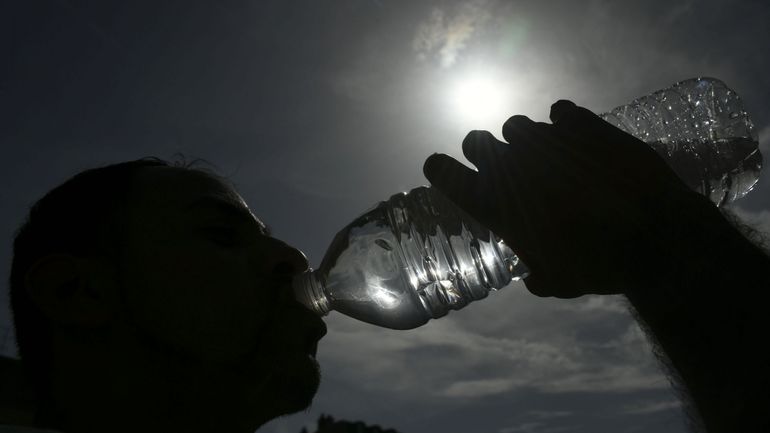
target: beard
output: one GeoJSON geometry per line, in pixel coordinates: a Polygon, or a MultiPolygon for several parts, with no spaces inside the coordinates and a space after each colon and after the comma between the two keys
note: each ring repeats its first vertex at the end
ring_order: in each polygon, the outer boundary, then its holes
{"type": "Polygon", "coordinates": [[[248,407],[253,411],[266,413],[269,419],[305,410],[309,407],[320,385],[320,367],[317,361],[304,350],[286,345],[284,341],[257,341],[250,349],[229,364],[213,364],[207,360],[203,360],[194,353],[145,329],[134,321],[128,320],[133,336],[160,368],[167,373],[166,378],[177,390],[186,390],[182,393],[192,398],[194,394],[209,394],[194,384],[205,386],[206,378],[210,379],[214,388],[233,396],[237,396],[242,401],[232,405],[248,407]]]}
{"type": "Polygon", "coordinates": [[[126,299],[127,289],[120,278],[120,290],[123,320],[121,328],[133,347],[145,357],[157,378],[158,391],[169,395],[167,413],[179,425],[202,431],[252,432],[273,419],[309,408],[320,385],[320,368],[307,346],[306,333],[300,325],[276,310],[264,326],[244,345],[242,353],[227,357],[210,357],[188,339],[179,340],[160,332],[143,323],[136,307],[126,299]]]}
{"type": "Polygon", "coordinates": [[[271,402],[272,410],[275,417],[286,415],[302,411],[310,407],[320,385],[321,374],[319,365],[315,358],[305,353],[300,352],[284,357],[276,362],[269,368],[271,372],[263,388],[263,400],[271,402]]]}
{"type": "Polygon", "coordinates": [[[234,391],[240,394],[246,410],[250,407],[266,416],[263,422],[282,416],[302,411],[310,407],[320,385],[321,375],[319,362],[296,340],[276,332],[274,328],[266,328],[251,348],[238,359],[235,365],[231,365],[227,374],[228,378],[237,378],[238,389],[234,391]]]}
{"type": "Polygon", "coordinates": [[[210,401],[212,412],[218,412],[234,423],[243,423],[251,432],[272,419],[309,409],[320,385],[321,372],[318,362],[305,351],[280,345],[257,344],[232,365],[212,365],[144,330],[137,330],[137,337],[152,354],[154,359],[163,358],[168,381],[176,391],[176,408],[194,418],[195,409],[187,410],[182,407],[192,400],[205,400],[212,397],[217,401],[210,401]],[[212,408],[219,407],[221,412],[212,408]]]}

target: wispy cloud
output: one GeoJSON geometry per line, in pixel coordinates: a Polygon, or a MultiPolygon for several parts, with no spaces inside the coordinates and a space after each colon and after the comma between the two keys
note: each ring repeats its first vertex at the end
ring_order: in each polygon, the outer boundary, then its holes
{"type": "Polygon", "coordinates": [[[510,378],[498,378],[496,379],[489,379],[462,381],[453,383],[443,391],[443,395],[450,397],[474,398],[503,393],[512,389],[516,386],[516,381],[510,378]]]}
{"type": "Polygon", "coordinates": [[[560,418],[573,415],[573,412],[569,411],[551,411],[538,410],[534,411],[529,411],[528,415],[538,419],[547,419],[560,418]]]}
{"type": "Polygon", "coordinates": [[[557,419],[561,419],[575,415],[570,411],[530,411],[525,414],[525,421],[521,422],[517,424],[499,429],[497,433],[554,433],[574,430],[576,426],[553,425],[552,422],[557,419]]]}
{"type": "Polygon", "coordinates": [[[645,402],[626,406],[624,413],[627,414],[648,414],[668,410],[682,408],[682,403],[678,400],[666,400],[664,401],[657,401],[645,402]]]}
{"type": "Polygon", "coordinates": [[[559,307],[566,310],[579,311],[584,313],[589,312],[601,312],[623,314],[627,314],[628,308],[620,296],[601,296],[597,295],[595,296],[585,296],[575,303],[569,304],[565,304],[559,307]]]}
{"type": "Polygon", "coordinates": [[[576,372],[571,375],[562,377],[544,384],[544,390],[557,393],[572,392],[632,392],[645,390],[664,389],[670,386],[669,382],[659,374],[646,373],[635,365],[625,365],[617,366],[605,365],[593,371],[586,371],[576,372]]]}
{"type": "Polygon", "coordinates": [[[433,9],[429,17],[424,20],[418,27],[413,42],[413,48],[420,59],[437,59],[442,67],[449,67],[453,65],[468,42],[482,25],[489,20],[490,16],[488,10],[490,0],[476,0],[462,3],[451,10],[439,8],[433,9]]]}
{"type": "Polygon", "coordinates": [[[538,422],[527,422],[514,426],[502,428],[497,432],[502,433],[556,433],[574,430],[574,428],[561,426],[562,427],[551,427],[544,423],[538,422]]]}
{"type": "MultiPolygon", "coordinates": [[[[525,329],[509,332],[514,337],[485,335],[475,332],[461,321],[441,320],[414,332],[404,333],[383,330],[354,328],[346,329],[335,324],[337,331],[327,337],[321,357],[324,363],[328,362],[343,370],[355,369],[364,387],[381,392],[405,395],[420,399],[435,398],[468,399],[508,393],[528,389],[546,393],[599,392],[629,392],[667,388],[669,384],[651,358],[648,344],[635,324],[629,324],[626,332],[616,334],[608,340],[588,342],[575,335],[563,335],[557,340],[539,341],[525,329]],[[356,347],[366,347],[366,351],[358,351],[356,347]]],[[[598,309],[593,315],[596,320],[618,313],[598,309]]]]}
{"type": "Polygon", "coordinates": [[[770,247],[770,210],[749,211],[736,206],[731,208],[731,209],[740,219],[743,223],[758,231],[754,240],[766,247],[770,247]]]}

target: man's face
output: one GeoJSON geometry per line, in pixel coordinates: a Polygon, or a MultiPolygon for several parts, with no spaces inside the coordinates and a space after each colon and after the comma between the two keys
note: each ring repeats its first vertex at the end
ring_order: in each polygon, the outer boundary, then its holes
{"type": "Polygon", "coordinates": [[[180,387],[188,394],[221,393],[216,399],[227,400],[231,397],[244,405],[244,410],[269,409],[275,416],[300,410],[308,406],[319,385],[319,372],[315,358],[316,344],[326,331],[323,322],[293,299],[290,284],[291,276],[307,270],[307,263],[302,253],[269,236],[264,225],[252,215],[241,197],[228,185],[199,173],[175,168],[162,167],[143,169],[134,180],[128,215],[128,230],[119,263],[119,278],[123,285],[127,320],[139,340],[158,361],[179,374],[180,387]]]}

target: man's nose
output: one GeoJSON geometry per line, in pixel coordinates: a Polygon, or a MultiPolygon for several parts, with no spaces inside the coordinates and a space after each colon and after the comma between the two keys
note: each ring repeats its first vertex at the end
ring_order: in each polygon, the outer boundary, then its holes
{"type": "Polygon", "coordinates": [[[305,255],[299,250],[290,246],[279,240],[274,240],[277,244],[273,254],[270,254],[270,258],[266,264],[265,271],[273,276],[282,277],[291,277],[302,273],[308,270],[309,264],[305,255]]]}

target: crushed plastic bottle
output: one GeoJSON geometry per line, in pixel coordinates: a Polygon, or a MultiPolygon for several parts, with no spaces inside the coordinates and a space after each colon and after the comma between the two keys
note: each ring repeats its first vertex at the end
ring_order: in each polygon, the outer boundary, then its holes
{"type": "MultiPolygon", "coordinates": [[[[333,310],[368,323],[392,329],[411,329],[486,297],[490,291],[505,287],[513,280],[526,277],[527,268],[504,242],[431,187],[418,187],[407,193],[396,194],[356,219],[336,235],[318,269],[298,276],[293,283],[296,299],[321,316],[333,310]]],[[[603,119],[648,143],[663,156],[686,183],[720,205],[744,196],[756,183],[762,163],[756,132],[737,95],[717,79],[698,78],[684,81],[601,115],[603,119]]]]}
{"type": "Polygon", "coordinates": [[[762,157],[759,150],[758,136],[738,94],[716,78],[695,78],[683,81],[600,115],[606,121],[647,143],[660,154],[687,185],[710,198],[716,205],[721,206],[745,196],[757,182],[762,165],[762,157]]]}

